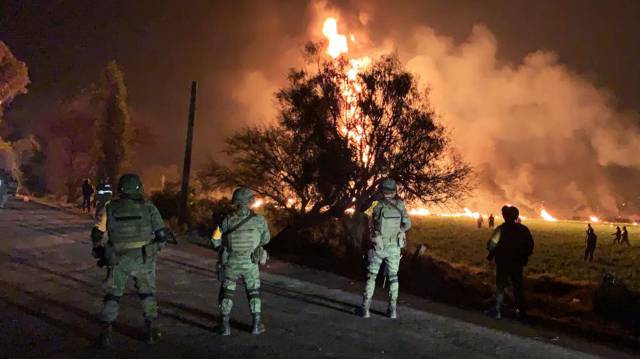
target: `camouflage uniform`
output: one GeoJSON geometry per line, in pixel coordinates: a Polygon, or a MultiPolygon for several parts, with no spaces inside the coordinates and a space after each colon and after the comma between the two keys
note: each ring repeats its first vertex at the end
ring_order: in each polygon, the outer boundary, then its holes
{"type": "Polygon", "coordinates": [[[253,198],[252,192],[247,188],[241,187],[234,192],[232,201],[236,208],[234,212],[223,219],[213,238],[213,244],[215,248],[221,249],[219,256],[224,274],[221,285],[219,306],[222,318],[221,329],[221,334],[230,335],[229,318],[233,305],[233,298],[236,288],[236,282],[243,278],[250,306],[250,311],[253,317],[253,334],[260,334],[265,330],[260,320],[261,307],[260,290],[260,280],[259,265],[253,255],[256,250],[270,242],[270,233],[265,218],[250,211],[248,206],[253,198]]]}
{"type": "Polygon", "coordinates": [[[396,304],[399,290],[398,273],[401,256],[401,250],[405,245],[406,240],[405,232],[410,229],[411,223],[404,202],[395,195],[396,189],[395,180],[384,180],[380,188],[385,197],[378,201],[374,201],[372,207],[372,231],[371,240],[373,248],[368,251],[367,279],[363,299],[362,313],[364,317],[369,317],[369,308],[374,291],[376,278],[383,262],[385,263],[389,284],[389,300],[388,316],[396,319],[396,304]]]}
{"type": "Polygon", "coordinates": [[[118,315],[120,298],[123,294],[129,278],[132,276],[142,304],[143,312],[149,336],[149,342],[153,344],[159,335],[155,322],[158,315],[158,309],[155,297],[156,287],[155,283],[157,254],[171,234],[166,228],[158,209],[149,201],[143,198],[141,184],[132,190],[126,186],[127,178],[129,179],[129,187],[135,182],[140,180],[134,175],[124,175],[118,187],[120,194],[119,198],[107,203],[100,215],[92,234],[94,245],[94,252],[108,252],[109,255],[93,255],[99,258],[104,258],[109,270],[105,285],[104,306],[99,318],[106,326],[103,336],[103,344],[110,344],[111,323],[115,321],[118,315]],[[104,232],[108,232],[108,242],[103,247],[101,238],[104,232]]]}

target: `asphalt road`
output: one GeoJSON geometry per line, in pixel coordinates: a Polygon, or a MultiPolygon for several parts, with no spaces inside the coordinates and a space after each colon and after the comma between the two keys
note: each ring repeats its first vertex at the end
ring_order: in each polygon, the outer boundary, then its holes
{"type": "Polygon", "coordinates": [[[629,355],[607,348],[523,327],[513,322],[503,321],[499,324],[486,324],[480,315],[401,294],[398,320],[393,321],[381,316],[386,304],[380,300],[374,303],[372,319],[362,319],[354,315],[362,285],[334,275],[274,260],[262,277],[263,313],[268,332],[257,338],[249,334],[251,320],[243,288],[239,286],[232,318],[232,337],[220,337],[214,331],[218,318],[217,301],[219,284],[214,275],[214,252],[188,244],[168,248],[161,253],[158,266],[158,296],[163,334],[160,344],[149,346],[142,341],[143,321],[139,303],[132,284],[121,302],[121,313],[114,331],[115,348],[105,351],[94,345],[100,328],[96,318],[102,304],[102,283],[105,273],[96,267],[92,257],[89,235],[92,222],[90,217],[31,203],[13,200],[0,215],[0,358],[141,357],[194,358],[206,357],[245,358],[480,358],[495,357],[524,358],[585,358],[593,356],[624,357],[629,355]]]}

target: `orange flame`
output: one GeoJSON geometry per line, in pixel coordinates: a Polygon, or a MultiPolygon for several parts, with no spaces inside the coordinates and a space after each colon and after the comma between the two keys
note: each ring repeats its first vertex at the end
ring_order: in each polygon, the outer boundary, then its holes
{"type": "MultiPolygon", "coordinates": [[[[362,141],[368,134],[369,123],[367,119],[358,112],[357,100],[359,95],[362,91],[362,84],[357,75],[371,64],[371,58],[365,57],[354,59],[349,59],[349,65],[344,74],[346,78],[341,81],[340,85],[342,97],[345,103],[343,115],[341,116],[338,128],[341,134],[347,138],[358,154],[359,158],[364,163],[368,163],[370,156],[371,148],[362,141]]],[[[346,54],[349,50],[346,36],[338,33],[336,18],[330,17],[324,21],[322,31],[324,35],[329,41],[326,52],[330,56],[335,59],[341,55],[346,54]]],[[[355,35],[350,35],[351,40],[355,43],[355,35]]]]}
{"type": "Polygon", "coordinates": [[[410,210],[409,211],[409,215],[414,216],[427,216],[431,215],[431,213],[428,209],[424,208],[414,208],[410,210]]]}
{"type": "Polygon", "coordinates": [[[540,213],[540,216],[546,221],[555,222],[559,221],[556,218],[551,215],[544,209],[542,209],[540,213]]]}
{"type": "Polygon", "coordinates": [[[596,223],[600,222],[600,219],[598,217],[594,216],[591,216],[589,217],[591,222],[596,223]]]}
{"type": "Polygon", "coordinates": [[[332,58],[336,58],[342,54],[348,52],[347,37],[338,33],[337,26],[337,20],[332,17],[328,17],[324,22],[322,30],[323,33],[329,41],[327,52],[332,58]]]}

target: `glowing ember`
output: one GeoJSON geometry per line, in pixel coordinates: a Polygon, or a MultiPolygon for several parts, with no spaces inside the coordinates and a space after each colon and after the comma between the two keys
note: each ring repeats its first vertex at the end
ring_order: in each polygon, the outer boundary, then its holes
{"type": "Polygon", "coordinates": [[[264,203],[265,202],[261,199],[256,199],[252,205],[251,206],[252,209],[257,209],[261,207],[264,203]]]}
{"type": "Polygon", "coordinates": [[[595,216],[590,216],[589,218],[591,222],[596,223],[600,222],[599,218],[595,216]]]}
{"type": "Polygon", "coordinates": [[[542,209],[540,213],[540,216],[546,221],[555,222],[559,221],[551,215],[544,209],[542,209]]]}
{"type": "Polygon", "coordinates": [[[431,213],[428,209],[424,208],[415,208],[410,210],[409,211],[409,215],[414,216],[427,216],[431,215],[431,213]]]}
{"type": "Polygon", "coordinates": [[[327,52],[331,57],[336,58],[342,54],[348,52],[347,37],[338,33],[337,28],[337,23],[336,18],[330,17],[325,20],[322,31],[329,41],[327,52]]]}

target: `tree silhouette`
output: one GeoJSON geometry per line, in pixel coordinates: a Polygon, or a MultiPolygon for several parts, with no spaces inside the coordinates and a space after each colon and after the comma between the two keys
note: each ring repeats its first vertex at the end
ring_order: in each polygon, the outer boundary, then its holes
{"type": "Polygon", "coordinates": [[[107,65],[105,72],[105,113],[99,124],[98,133],[98,140],[99,160],[97,170],[97,175],[99,179],[108,177],[115,181],[120,174],[123,165],[128,158],[129,152],[129,147],[134,135],[134,131],[131,125],[131,121],[127,101],[127,91],[124,79],[124,74],[118,64],[114,60],[107,65]]]}
{"type": "Polygon", "coordinates": [[[394,178],[400,185],[400,192],[405,198],[430,203],[441,203],[462,197],[469,189],[470,167],[462,162],[450,145],[446,131],[431,108],[426,91],[420,91],[414,76],[404,70],[396,56],[383,56],[372,63],[355,76],[349,72],[350,63],[344,58],[333,61],[321,60],[315,45],[308,45],[306,49],[308,64],[306,68],[291,71],[288,77],[288,85],[276,94],[279,110],[278,125],[246,128],[227,139],[225,149],[231,160],[229,167],[212,160],[200,174],[200,179],[211,187],[221,186],[248,185],[261,195],[270,199],[296,217],[339,217],[348,207],[360,208],[367,203],[382,180],[388,177],[394,178]]]}

